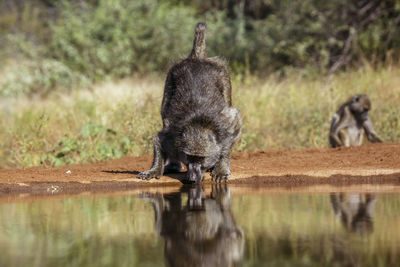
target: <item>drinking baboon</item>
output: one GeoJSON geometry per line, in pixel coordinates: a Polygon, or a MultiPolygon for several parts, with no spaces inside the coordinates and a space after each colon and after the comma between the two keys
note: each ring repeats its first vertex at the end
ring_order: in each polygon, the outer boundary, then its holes
{"type": "Polygon", "coordinates": [[[206,196],[200,185],[190,187],[184,186],[177,192],[166,194],[162,194],[143,193],[140,197],[151,202],[154,208],[155,216],[155,226],[156,232],[165,240],[165,256],[168,266],[231,266],[242,258],[244,247],[244,233],[236,224],[231,209],[231,198],[229,189],[226,184],[213,184],[211,196],[206,196]],[[182,203],[182,199],[186,198],[187,194],[187,199],[186,203],[182,203]]]}
{"type": "Polygon", "coordinates": [[[367,95],[361,94],[353,97],[343,104],[341,106],[337,112],[333,115],[330,130],[329,141],[332,147],[347,146],[345,147],[354,146],[359,146],[362,144],[364,132],[365,131],[368,140],[372,142],[382,142],[381,138],[377,134],[374,129],[371,121],[368,115],[368,112],[371,108],[371,102],[367,95]]]}
{"type": "Polygon", "coordinates": [[[362,234],[367,234],[373,232],[373,224],[372,215],[375,205],[377,199],[375,195],[371,194],[353,194],[337,193],[333,193],[330,197],[333,208],[336,216],[340,218],[343,225],[348,231],[357,233],[362,234]]]}
{"type": "Polygon", "coordinates": [[[211,175],[212,179],[218,182],[229,179],[230,173],[230,157],[232,146],[239,136],[241,131],[241,118],[238,110],[232,106],[230,76],[225,61],[219,58],[206,58],[206,23],[197,23],[195,30],[193,49],[189,56],[172,66],[167,75],[161,109],[163,128],[154,139],[154,157],[151,169],[138,174],[138,178],[144,179],[159,178],[166,171],[180,171],[182,161],[187,167],[187,181],[199,183],[202,179],[205,171],[212,170],[211,175]],[[169,164],[163,168],[168,159],[169,164]]]}

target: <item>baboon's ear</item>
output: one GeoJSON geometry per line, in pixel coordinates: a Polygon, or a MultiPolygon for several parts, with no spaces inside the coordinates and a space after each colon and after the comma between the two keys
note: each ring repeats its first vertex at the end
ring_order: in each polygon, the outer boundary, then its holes
{"type": "Polygon", "coordinates": [[[358,95],[353,98],[353,102],[358,102],[360,100],[360,96],[358,95]]]}

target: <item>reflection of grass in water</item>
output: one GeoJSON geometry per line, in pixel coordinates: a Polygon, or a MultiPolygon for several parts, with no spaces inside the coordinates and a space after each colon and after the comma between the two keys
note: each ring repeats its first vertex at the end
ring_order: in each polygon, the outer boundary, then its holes
{"type": "MultiPolygon", "coordinates": [[[[155,233],[153,209],[149,203],[134,197],[77,197],[65,199],[20,203],[0,204],[0,248],[2,252],[0,266],[22,265],[33,262],[32,266],[52,266],[56,265],[85,266],[91,265],[100,266],[110,265],[121,266],[141,266],[145,263],[150,266],[163,266],[163,240],[155,233]]],[[[328,195],[313,194],[308,195],[233,196],[232,209],[237,225],[244,230],[246,241],[246,249],[242,266],[262,266],[266,264],[274,266],[329,266],[337,264],[342,266],[346,263],[359,266],[382,266],[396,263],[400,258],[399,252],[400,234],[398,230],[400,199],[397,195],[378,195],[375,208],[373,212],[374,230],[370,235],[364,236],[349,234],[335,217],[328,195]]]]}
{"type": "MultiPolygon", "coordinates": [[[[8,130],[0,132],[0,166],[60,165],[65,164],[90,162],[115,158],[125,155],[139,155],[152,153],[152,140],[155,133],[161,129],[161,119],[159,113],[161,103],[164,77],[134,78],[117,82],[109,82],[97,86],[91,91],[74,92],[70,95],[51,95],[45,100],[11,100],[4,103],[0,117],[0,127],[8,130]]],[[[328,147],[327,136],[332,115],[348,97],[357,93],[369,93],[373,106],[371,116],[377,131],[386,141],[400,142],[400,120],[400,110],[398,106],[400,99],[400,66],[374,70],[367,67],[356,71],[337,74],[331,78],[317,77],[294,72],[283,79],[276,78],[272,76],[264,79],[237,76],[232,78],[233,84],[234,103],[241,111],[244,122],[242,137],[235,147],[235,151],[246,151],[275,148],[328,147]]]]}
{"type": "Polygon", "coordinates": [[[0,247],[2,254],[0,261],[0,266],[12,266],[12,262],[18,257],[19,266],[34,266],[29,262],[37,262],[36,266],[128,266],[136,266],[136,263],[152,262],[158,266],[162,266],[162,255],[159,255],[162,250],[162,246],[154,231],[154,220],[151,206],[143,201],[132,197],[120,197],[108,198],[86,197],[84,198],[69,198],[69,199],[0,205],[0,247]]]}
{"type": "Polygon", "coordinates": [[[292,195],[288,197],[283,195],[263,196],[254,196],[250,198],[234,198],[233,206],[237,207],[235,212],[237,224],[241,226],[246,234],[246,259],[245,266],[263,266],[267,261],[269,266],[348,266],[384,266],[394,264],[400,260],[400,235],[398,228],[400,221],[398,210],[400,203],[400,197],[393,195],[379,195],[372,216],[374,231],[369,235],[362,236],[346,231],[339,219],[335,217],[329,196],[314,194],[312,195],[292,195]],[[240,214],[247,214],[241,217],[240,214]]]}

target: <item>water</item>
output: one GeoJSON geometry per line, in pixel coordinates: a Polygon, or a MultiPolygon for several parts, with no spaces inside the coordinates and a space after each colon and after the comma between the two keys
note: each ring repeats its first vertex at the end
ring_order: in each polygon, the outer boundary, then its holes
{"type": "Polygon", "coordinates": [[[89,195],[68,197],[56,196],[51,198],[16,200],[10,203],[0,201],[0,266],[233,266],[397,266],[400,259],[400,193],[303,193],[250,191],[244,188],[221,186],[200,187],[164,188],[164,195],[153,189],[142,189],[142,193],[128,192],[117,194],[89,195]]]}

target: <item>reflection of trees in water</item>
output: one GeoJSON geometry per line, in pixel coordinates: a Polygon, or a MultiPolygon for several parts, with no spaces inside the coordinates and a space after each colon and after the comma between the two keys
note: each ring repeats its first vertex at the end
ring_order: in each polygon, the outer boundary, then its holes
{"type": "Polygon", "coordinates": [[[336,216],[340,218],[344,226],[348,231],[353,232],[360,234],[368,234],[373,232],[373,226],[372,213],[374,209],[376,201],[376,196],[372,194],[355,194],[337,193],[333,193],[330,197],[333,208],[336,216]]]}
{"type": "Polygon", "coordinates": [[[167,194],[142,194],[142,198],[149,200],[153,205],[155,213],[155,227],[157,232],[164,238],[165,244],[165,257],[168,263],[172,266],[230,266],[242,258],[244,246],[244,235],[242,230],[236,225],[231,209],[231,198],[229,189],[227,185],[213,185],[212,191],[210,196],[206,196],[201,186],[199,185],[192,187],[182,187],[180,191],[167,194]],[[182,204],[182,200],[187,196],[187,202],[182,204]]]}

